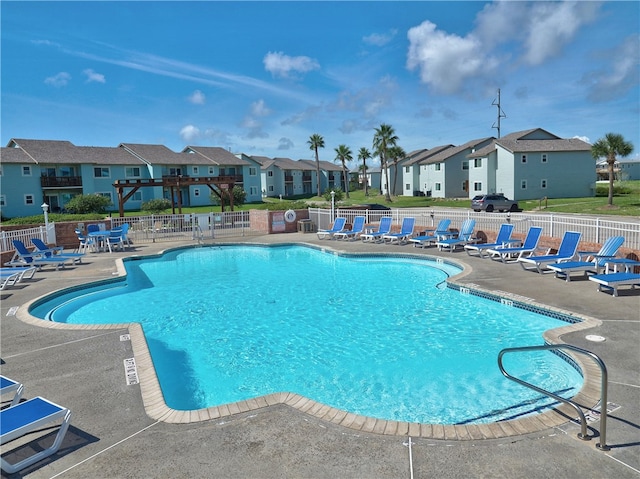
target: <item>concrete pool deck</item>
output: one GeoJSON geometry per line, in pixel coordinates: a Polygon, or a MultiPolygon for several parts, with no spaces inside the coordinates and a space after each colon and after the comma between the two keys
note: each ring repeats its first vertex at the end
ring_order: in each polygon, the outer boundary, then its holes
{"type": "MultiPolygon", "coordinates": [[[[415,477],[640,477],[640,290],[621,289],[619,298],[597,292],[595,283],[577,278],[570,283],[545,275],[523,271],[519,265],[506,265],[469,256],[462,252],[448,253],[426,248],[318,240],[315,234],[294,233],[228,240],[232,242],[277,243],[305,242],[347,252],[375,252],[424,254],[462,261],[470,269],[455,280],[459,285],[476,288],[593,318],[598,325],[587,330],[576,330],[562,335],[562,341],[594,352],[604,360],[609,372],[609,400],[613,409],[607,423],[608,453],[596,449],[597,437],[585,442],[576,438],[580,426],[564,420],[514,436],[482,434],[495,439],[458,439],[444,428],[427,432],[410,429],[407,435],[378,434],[375,424],[354,429],[304,412],[281,400],[252,411],[239,409],[236,414],[190,423],[173,423],[152,419],[145,410],[140,385],[127,385],[123,361],[134,356],[132,342],[120,337],[131,332],[125,323],[120,328],[84,329],[45,328],[19,320],[12,308],[19,307],[18,316],[23,316],[25,304],[47,292],[89,281],[110,278],[117,273],[115,259],[135,254],[146,255],[181,245],[177,243],[140,244],[129,252],[89,254],[85,264],[58,271],[47,268],[19,287],[0,292],[2,300],[1,340],[2,374],[25,383],[25,398],[41,395],[71,409],[74,417],[60,452],[21,472],[24,477],[110,478],[117,477],[319,477],[410,477],[411,465],[415,477]],[[596,343],[584,339],[589,334],[604,336],[607,341],[596,343]],[[409,434],[412,442],[410,463],[408,442],[409,434]]],[[[598,420],[588,426],[598,430],[598,420]]]]}

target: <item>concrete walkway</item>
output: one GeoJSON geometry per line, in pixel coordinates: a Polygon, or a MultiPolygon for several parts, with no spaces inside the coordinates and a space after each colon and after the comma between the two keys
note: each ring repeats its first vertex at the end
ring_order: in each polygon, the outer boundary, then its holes
{"type": "MultiPolygon", "coordinates": [[[[73,410],[72,424],[59,453],[14,476],[33,478],[175,478],[179,477],[250,478],[411,478],[450,478],[471,477],[512,478],[640,478],[640,290],[621,289],[619,298],[596,291],[595,283],[578,279],[568,284],[547,274],[524,272],[519,265],[507,265],[471,257],[462,252],[440,253],[434,249],[364,244],[357,242],[318,241],[316,235],[298,233],[247,238],[254,243],[306,242],[349,252],[394,252],[424,254],[456,259],[468,266],[466,272],[454,280],[459,284],[520,298],[596,320],[599,325],[591,329],[571,332],[561,336],[564,342],[590,350],[602,357],[609,371],[609,402],[613,404],[607,430],[608,453],[596,449],[597,438],[583,442],[576,437],[580,426],[569,422],[532,433],[496,439],[458,441],[428,437],[410,437],[358,431],[315,417],[282,403],[221,418],[186,424],[176,424],[153,420],[145,412],[140,385],[126,385],[123,360],[134,357],[132,343],[121,336],[130,332],[124,317],[122,327],[78,330],[41,327],[24,321],[25,304],[52,291],[86,282],[113,277],[118,272],[115,259],[133,254],[149,255],[180,244],[164,243],[137,245],[133,252],[90,254],[84,264],[57,271],[46,269],[19,287],[2,291],[1,346],[2,374],[25,383],[25,398],[41,395],[73,410]],[[596,343],[585,340],[587,333],[603,336],[607,341],[596,343]]],[[[7,457],[13,463],[19,456],[51,441],[51,433],[16,450],[13,443],[7,457]]],[[[597,435],[598,421],[589,424],[591,433],[597,435]]]]}

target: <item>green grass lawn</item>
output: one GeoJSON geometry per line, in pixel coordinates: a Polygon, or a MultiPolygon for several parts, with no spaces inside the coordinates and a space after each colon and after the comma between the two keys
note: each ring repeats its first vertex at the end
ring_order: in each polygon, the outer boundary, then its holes
{"type": "MultiPolygon", "coordinates": [[[[525,211],[538,211],[552,213],[573,213],[595,215],[640,216],[640,180],[617,182],[612,206],[608,206],[607,201],[608,184],[598,184],[597,196],[581,198],[550,198],[546,200],[529,200],[519,201],[519,207],[525,211]]],[[[368,196],[364,196],[364,191],[358,190],[350,193],[350,197],[336,203],[339,207],[367,203],[378,203],[394,208],[425,207],[451,207],[470,208],[470,199],[446,199],[423,197],[410,197],[400,196],[392,197],[392,202],[387,202],[384,195],[379,194],[378,190],[371,189],[368,196]]],[[[235,210],[265,209],[274,210],[301,209],[311,207],[330,208],[330,204],[321,196],[290,199],[267,198],[259,204],[246,204],[235,208],[235,210]]],[[[96,214],[88,215],[49,214],[50,221],[90,221],[104,218],[104,215],[96,214]]],[[[203,206],[199,207],[183,207],[182,214],[217,212],[222,210],[219,206],[203,206]]],[[[42,223],[42,214],[30,217],[16,218],[2,224],[27,224],[42,223]]],[[[124,216],[138,216],[145,213],[138,211],[127,211],[124,216]]],[[[115,211],[112,216],[118,216],[115,211]]]]}

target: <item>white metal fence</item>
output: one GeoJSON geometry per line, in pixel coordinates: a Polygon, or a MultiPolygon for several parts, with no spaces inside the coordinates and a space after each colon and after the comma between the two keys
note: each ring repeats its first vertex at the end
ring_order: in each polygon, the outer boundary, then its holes
{"type": "Polygon", "coordinates": [[[138,243],[184,240],[206,240],[218,238],[263,234],[263,232],[252,230],[250,226],[250,211],[238,211],[236,212],[172,215],[155,215],[132,217],[115,217],[111,219],[112,227],[118,227],[125,223],[130,225],[128,236],[131,241],[138,243]]]}
{"type": "MultiPolygon", "coordinates": [[[[0,232],[0,247],[2,252],[14,250],[13,240],[18,240],[23,242],[27,247],[31,247],[31,238],[38,238],[45,242],[45,243],[49,241],[47,237],[47,230],[45,225],[26,229],[7,231],[4,230],[0,232]]],[[[53,223],[49,223],[50,231],[53,230],[53,243],[55,243],[55,229],[53,223]]]]}
{"type": "MultiPolygon", "coordinates": [[[[625,240],[624,247],[640,251],[640,222],[614,220],[574,215],[540,214],[534,213],[497,213],[475,212],[464,209],[405,208],[386,211],[376,210],[351,210],[342,207],[333,214],[346,217],[348,222],[352,223],[355,216],[360,215],[365,215],[367,224],[378,223],[382,216],[392,216],[395,225],[399,225],[404,217],[416,217],[415,230],[418,231],[422,227],[434,227],[442,218],[449,218],[452,222],[452,228],[458,227],[466,218],[472,218],[476,220],[476,230],[498,231],[501,224],[508,222],[514,224],[514,232],[525,234],[532,225],[543,227],[543,235],[555,238],[561,238],[566,231],[577,231],[582,233],[581,241],[585,242],[602,244],[608,237],[619,235],[624,236],[625,240]]],[[[331,209],[310,208],[309,212],[311,220],[321,229],[329,228],[333,221],[331,209]]]]}

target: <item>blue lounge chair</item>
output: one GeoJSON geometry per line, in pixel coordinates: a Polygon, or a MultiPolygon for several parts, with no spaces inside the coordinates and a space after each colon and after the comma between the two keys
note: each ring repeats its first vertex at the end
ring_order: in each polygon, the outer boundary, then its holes
{"type": "Polygon", "coordinates": [[[434,243],[441,239],[445,238],[451,235],[449,228],[451,221],[450,219],[442,219],[434,230],[430,230],[425,231],[425,234],[414,237],[409,239],[410,242],[414,244],[414,247],[424,247],[434,243]]]}
{"type": "Polygon", "coordinates": [[[36,267],[15,267],[11,268],[0,268],[0,291],[8,287],[16,284],[22,281],[23,277],[32,278],[35,273],[37,269],[36,267]]]}
{"type": "Polygon", "coordinates": [[[494,243],[472,244],[468,244],[464,245],[464,248],[470,256],[474,250],[482,259],[486,251],[498,247],[509,246],[511,239],[511,235],[514,228],[514,224],[506,223],[501,225],[494,243]]]}
{"type": "Polygon", "coordinates": [[[318,239],[333,239],[333,234],[343,231],[346,223],[346,218],[342,217],[337,217],[334,222],[332,229],[319,230],[317,233],[318,239]]]}
{"type": "Polygon", "coordinates": [[[355,216],[351,230],[345,231],[341,231],[334,233],[333,237],[337,240],[344,240],[351,239],[355,240],[363,232],[365,223],[365,216],[355,216]]]}
{"type": "Polygon", "coordinates": [[[452,253],[459,246],[463,246],[475,241],[473,234],[475,226],[475,219],[466,219],[462,224],[459,232],[457,236],[451,238],[441,239],[436,242],[438,249],[441,250],[449,249],[452,253]]]}
{"type": "Polygon", "coordinates": [[[624,237],[620,236],[614,236],[607,239],[600,250],[597,252],[578,252],[578,261],[571,261],[548,265],[548,269],[555,272],[556,277],[564,277],[567,282],[571,282],[571,272],[583,272],[586,278],[589,272],[598,274],[605,268],[607,261],[615,258],[618,250],[624,241],[624,237]]]}
{"type": "Polygon", "coordinates": [[[369,242],[376,243],[382,241],[382,237],[390,232],[392,224],[392,218],[384,216],[380,220],[378,231],[364,234],[360,236],[363,242],[369,242]]]}
{"type": "Polygon", "coordinates": [[[508,262],[508,260],[515,257],[515,262],[519,258],[525,255],[531,255],[537,250],[539,241],[542,233],[543,227],[531,226],[523,243],[522,246],[516,247],[497,247],[487,250],[487,253],[490,254],[492,259],[499,259],[504,263],[508,262]]]}
{"type": "Polygon", "coordinates": [[[407,243],[410,236],[413,235],[413,231],[415,223],[415,217],[404,217],[401,227],[401,231],[398,233],[390,233],[382,236],[383,241],[388,244],[403,244],[407,243]]]}
{"type": "Polygon", "coordinates": [[[62,259],[50,258],[44,257],[42,253],[34,252],[29,251],[22,241],[18,240],[13,240],[15,251],[14,255],[10,261],[4,264],[11,267],[18,266],[33,266],[39,269],[46,265],[55,265],[56,269],[65,267],[65,265],[70,259],[66,258],[62,259]]]}
{"type": "Polygon", "coordinates": [[[19,403],[23,393],[24,389],[23,385],[20,383],[4,376],[0,376],[0,396],[3,395],[12,393],[13,395],[10,405],[10,407],[14,406],[19,403]]]}
{"type": "Polygon", "coordinates": [[[618,297],[618,287],[625,285],[631,286],[633,288],[636,286],[640,286],[640,274],[628,272],[617,272],[615,273],[592,275],[588,279],[599,284],[598,289],[601,292],[603,287],[612,290],[613,296],[618,297]]]}
{"type": "Polygon", "coordinates": [[[534,270],[541,274],[546,267],[546,266],[552,263],[557,263],[570,260],[575,256],[581,236],[581,232],[573,232],[569,231],[564,234],[560,245],[556,254],[552,255],[533,255],[526,257],[521,257],[517,260],[525,270],[534,270]]]}
{"type": "Polygon", "coordinates": [[[57,246],[50,248],[39,238],[32,238],[31,241],[36,249],[34,252],[42,253],[44,257],[49,258],[62,259],[64,258],[71,259],[73,263],[82,263],[82,258],[86,255],[83,253],[63,253],[63,246],[57,246]]]}
{"type": "MultiPolygon", "coordinates": [[[[0,446],[40,429],[45,425],[63,419],[54,442],[50,447],[40,451],[14,464],[10,464],[6,459],[6,455],[0,459],[1,469],[9,474],[17,472],[55,453],[60,447],[68,428],[71,416],[70,410],[45,399],[41,397],[36,397],[0,411],[0,446]]],[[[6,448],[2,448],[6,454],[6,448]]]]}

